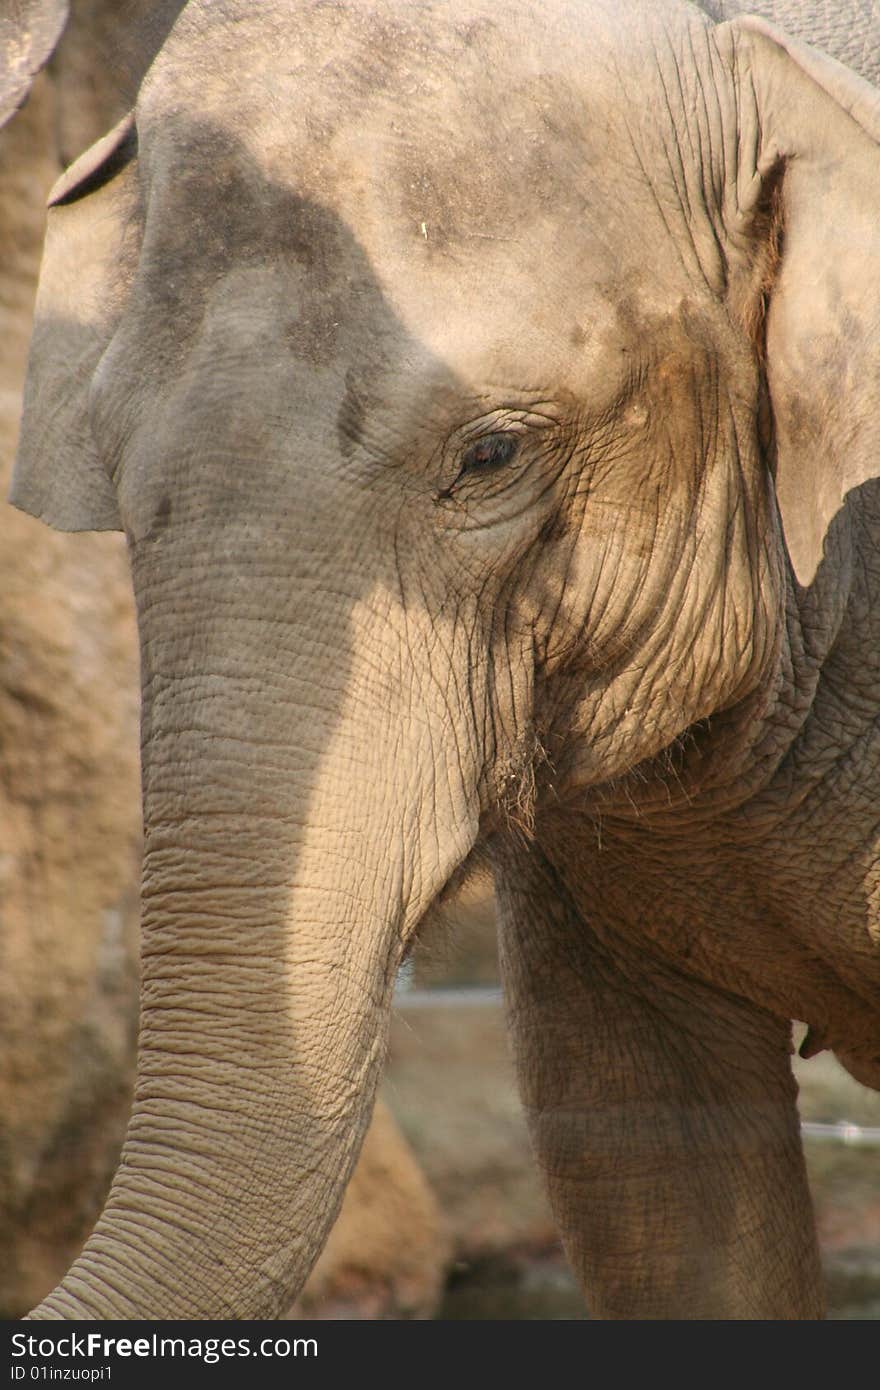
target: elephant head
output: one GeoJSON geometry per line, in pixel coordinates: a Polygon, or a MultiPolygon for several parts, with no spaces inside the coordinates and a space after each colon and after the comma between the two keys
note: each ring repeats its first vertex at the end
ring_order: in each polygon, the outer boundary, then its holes
{"type": "Polygon", "coordinates": [[[190,0],[142,85],[135,111],[70,169],[54,189],[13,501],[57,527],[125,529],[142,635],[144,821],[142,1014],[136,1103],[107,1208],[80,1259],[37,1317],[272,1316],[306,1275],[337,1209],[373,1104],[396,971],[429,908],[473,855],[539,833],[545,808],[576,830],[592,800],[669,798],[668,756],[696,728],[697,772],[681,761],[682,795],[745,795],[761,718],[779,684],[791,597],[820,581],[829,528],[844,495],[873,474],[877,427],[868,414],[877,314],[876,264],[880,110],[868,85],[754,20],[713,26],[689,6],[410,0],[288,4],[190,0]]]}

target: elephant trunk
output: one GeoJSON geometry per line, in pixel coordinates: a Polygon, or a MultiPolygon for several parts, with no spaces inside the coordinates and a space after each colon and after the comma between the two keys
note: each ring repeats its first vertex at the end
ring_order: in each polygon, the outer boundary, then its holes
{"type": "Polygon", "coordinates": [[[193,556],[182,551],[139,582],[139,555],[133,555],[143,650],[145,828],[141,1029],[135,1101],[119,1168],[99,1224],[66,1279],[31,1316],[41,1319],[277,1317],[302,1285],[333,1223],[368,1124],[384,1052],[392,989],[407,934],[469,845],[426,858],[411,829],[420,813],[416,751],[408,755],[401,741],[400,699],[382,685],[385,662],[357,658],[358,602],[330,602],[305,580],[284,621],[266,622],[270,595],[243,581],[235,561],[215,559],[211,598],[188,592],[193,556]],[[389,739],[394,738],[396,773],[387,771],[389,739]]]}

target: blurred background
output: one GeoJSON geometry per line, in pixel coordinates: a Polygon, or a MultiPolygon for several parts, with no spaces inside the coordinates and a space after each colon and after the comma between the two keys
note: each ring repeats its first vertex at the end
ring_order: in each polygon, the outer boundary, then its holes
{"type": "MultiPolygon", "coordinates": [[[[18,1318],[56,1282],[89,1233],[115,1166],[129,1105],[137,1024],[140,837],[137,640],[122,536],[57,534],[3,505],[0,516],[0,1317],[18,1318]]],[[[588,1316],[565,1262],[530,1152],[505,1033],[498,977],[491,886],[470,882],[425,934],[399,983],[385,1083],[369,1137],[330,1242],[291,1317],[353,1318],[546,1319],[588,1316]]],[[[14,451],[48,189],[62,168],[120,118],[181,5],[180,0],[72,0],[69,19],[54,55],[0,135],[0,471],[5,495],[14,451]]],[[[807,1063],[796,1060],[808,1163],[834,1317],[880,1318],[880,1095],[861,1088],[825,1053],[807,1063]]]]}

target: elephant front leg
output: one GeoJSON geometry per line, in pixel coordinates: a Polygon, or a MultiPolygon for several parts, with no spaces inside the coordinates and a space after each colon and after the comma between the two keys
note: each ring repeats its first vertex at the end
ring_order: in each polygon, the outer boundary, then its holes
{"type": "Polygon", "coordinates": [[[547,867],[537,866],[531,884],[500,888],[503,972],[521,1087],[534,1142],[567,1250],[594,1316],[609,1318],[815,1318],[823,1313],[822,1283],[789,1057],[790,1026],[742,1000],[677,973],[622,941],[599,938],[567,903],[547,867]]]}

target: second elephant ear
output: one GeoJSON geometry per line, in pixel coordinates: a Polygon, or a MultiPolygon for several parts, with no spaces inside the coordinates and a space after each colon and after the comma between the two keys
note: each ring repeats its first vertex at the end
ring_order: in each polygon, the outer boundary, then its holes
{"type": "Polygon", "coordinates": [[[24,396],[24,410],[10,496],[14,505],[59,529],[68,531],[121,529],[114,487],[91,433],[89,413],[90,388],[98,365],[118,325],[136,256],[137,194],[133,165],[138,143],[132,114],[127,116],[107,135],[90,148],[63,174],[50,193],[47,227],[24,396]]]}
{"type": "Polygon", "coordinates": [[[848,69],[754,17],[742,17],[714,30],[719,49],[732,65],[738,106],[735,205],[724,217],[731,240],[732,285],[744,317],[751,323],[765,370],[770,409],[778,507],[791,564],[800,586],[810,585],[822,560],[826,535],[847,494],[880,473],[880,93],[848,69]]]}
{"type": "Polygon", "coordinates": [[[14,0],[11,5],[3,4],[0,14],[0,128],[25,100],[36,75],[52,54],[68,16],[68,0],[14,0]]]}

